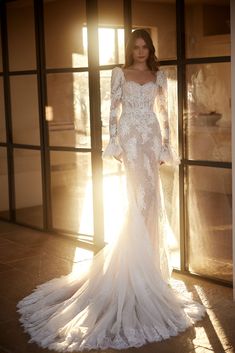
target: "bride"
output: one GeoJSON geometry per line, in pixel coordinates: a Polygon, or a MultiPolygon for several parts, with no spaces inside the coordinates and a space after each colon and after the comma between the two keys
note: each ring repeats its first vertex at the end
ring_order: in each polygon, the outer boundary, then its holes
{"type": "Polygon", "coordinates": [[[181,161],[170,144],[167,108],[167,78],[163,71],[159,69],[152,40],[148,33],[142,29],[132,32],[126,50],[126,62],[123,68],[116,67],[112,70],[111,87],[110,132],[110,141],[103,154],[103,158],[114,158],[124,164],[127,179],[128,207],[122,228],[116,242],[105,246],[95,257],[85,272],[75,277],[73,273],[49,281],[39,286],[30,294],[17,304],[20,320],[25,330],[31,337],[30,342],[35,342],[40,346],[62,352],[67,352],[97,349],[138,347],[150,342],[163,340],[175,335],[191,326],[205,315],[204,306],[178,293],[170,287],[169,281],[171,273],[164,230],[167,219],[161,194],[159,168],[162,162],[176,167],[181,161]],[[155,99],[157,104],[157,115],[153,110],[155,99]],[[120,117],[120,106],[122,106],[122,112],[120,117]],[[162,132],[159,123],[161,118],[162,132]]]}

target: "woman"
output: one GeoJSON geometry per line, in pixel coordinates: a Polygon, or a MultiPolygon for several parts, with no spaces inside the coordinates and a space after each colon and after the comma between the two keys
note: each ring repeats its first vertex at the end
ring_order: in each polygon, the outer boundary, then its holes
{"type": "Polygon", "coordinates": [[[205,310],[202,305],[176,294],[169,285],[170,270],[167,253],[164,230],[167,221],[161,195],[161,187],[159,175],[159,167],[162,162],[176,166],[181,161],[169,143],[169,130],[166,106],[167,100],[167,80],[163,71],[159,70],[152,41],[148,33],[143,30],[136,30],[131,34],[126,53],[126,63],[123,69],[117,67],[112,70],[110,124],[110,141],[103,154],[104,158],[114,157],[125,165],[129,205],[122,229],[115,244],[108,245],[95,256],[87,272],[78,278],[71,274],[50,281],[37,287],[34,292],[18,303],[18,310],[21,315],[21,321],[26,331],[32,336],[30,341],[36,342],[41,346],[63,352],[80,351],[89,349],[106,348],[124,349],[130,347],[137,347],[149,342],[158,341],[176,335],[204,316],[205,310]],[[162,138],[159,122],[153,110],[155,96],[157,100],[159,117],[163,119],[164,138],[162,138]],[[118,122],[120,106],[122,102],[122,114],[118,122]]]}

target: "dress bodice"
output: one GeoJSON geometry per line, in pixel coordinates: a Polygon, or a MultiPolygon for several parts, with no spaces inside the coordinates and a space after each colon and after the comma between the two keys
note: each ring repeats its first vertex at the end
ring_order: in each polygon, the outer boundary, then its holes
{"type": "Polygon", "coordinates": [[[110,116],[109,123],[110,141],[104,152],[103,157],[119,156],[123,151],[120,142],[120,134],[133,143],[133,136],[127,134],[127,131],[133,131],[133,127],[136,133],[146,136],[146,130],[150,139],[150,130],[152,133],[152,142],[154,143],[157,132],[159,149],[161,150],[159,155],[162,161],[172,165],[179,165],[179,159],[174,152],[169,143],[169,132],[167,78],[165,74],[162,70],[158,70],[155,75],[156,79],[142,84],[126,79],[123,71],[120,67],[116,67],[112,70],[111,85],[111,95],[110,116]]]}
{"type": "Polygon", "coordinates": [[[154,108],[154,104],[156,96],[157,90],[156,82],[152,81],[147,82],[144,84],[140,84],[134,81],[130,80],[126,80],[122,72],[123,76],[122,102],[122,109],[123,113],[133,112],[136,114],[141,114],[145,112],[153,112],[154,108]]]}

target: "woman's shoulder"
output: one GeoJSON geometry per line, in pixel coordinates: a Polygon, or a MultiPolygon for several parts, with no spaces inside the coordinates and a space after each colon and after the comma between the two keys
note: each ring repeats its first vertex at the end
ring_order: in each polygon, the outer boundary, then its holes
{"type": "Polygon", "coordinates": [[[156,75],[156,80],[158,85],[162,87],[166,84],[167,80],[167,75],[164,69],[161,68],[157,70],[156,75]]]}
{"type": "Polygon", "coordinates": [[[123,72],[122,68],[118,66],[117,66],[113,68],[112,71],[112,78],[115,80],[122,80],[123,78],[124,73],[123,72]]]}
{"type": "Polygon", "coordinates": [[[112,69],[112,73],[119,74],[121,74],[123,71],[121,67],[117,66],[112,69]]]}

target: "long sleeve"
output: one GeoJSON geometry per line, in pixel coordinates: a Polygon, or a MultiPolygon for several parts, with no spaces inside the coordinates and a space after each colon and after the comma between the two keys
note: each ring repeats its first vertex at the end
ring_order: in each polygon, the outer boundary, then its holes
{"type": "Polygon", "coordinates": [[[179,165],[181,162],[179,157],[177,153],[173,147],[170,142],[170,133],[168,113],[168,96],[167,77],[163,71],[159,70],[157,74],[158,75],[157,80],[158,83],[157,88],[157,110],[160,117],[161,126],[162,134],[162,145],[160,155],[160,161],[164,162],[168,165],[175,166],[179,165]]]}
{"type": "Polygon", "coordinates": [[[122,70],[118,67],[117,67],[112,70],[111,83],[111,102],[110,106],[109,125],[109,130],[110,140],[103,153],[103,158],[110,158],[114,156],[118,157],[122,154],[122,149],[118,142],[117,129],[118,119],[120,112],[121,101],[122,95],[122,76],[120,70],[122,70]]]}

